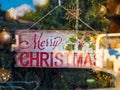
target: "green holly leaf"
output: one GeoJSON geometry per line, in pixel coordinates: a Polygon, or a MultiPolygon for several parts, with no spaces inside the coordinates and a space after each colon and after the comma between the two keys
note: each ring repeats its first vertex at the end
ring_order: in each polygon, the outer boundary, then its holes
{"type": "Polygon", "coordinates": [[[85,34],[82,32],[78,32],[77,34],[78,38],[79,36],[83,36],[85,34]]]}
{"type": "Polygon", "coordinates": [[[75,38],[69,38],[69,41],[73,43],[74,43],[78,40],[75,38]]]}
{"type": "Polygon", "coordinates": [[[74,45],[72,44],[68,44],[66,48],[66,50],[69,50],[70,51],[74,50],[74,45]]]}
{"type": "Polygon", "coordinates": [[[82,50],[82,47],[84,46],[78,46],[78,50],[82,50]]]}
{"type": "Polygon", "coordinates": [[[84,39],[85,42],[89,42],[90,41],[90,37],[89,36],[85,36],[84,39]]]}
{"type": "Polygon", "coordinates": [[[94,51],[95,49],[96,48],[94,43],[93,42],[90,46],[90,49],[91,47],[94,51]]]}

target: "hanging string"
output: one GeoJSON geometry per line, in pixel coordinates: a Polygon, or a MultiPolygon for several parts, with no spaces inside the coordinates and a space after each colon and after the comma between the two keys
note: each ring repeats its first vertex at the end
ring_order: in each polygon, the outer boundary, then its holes
{"type": "Polygon", "coordinates": [[[76,32],[77,34],[78,30],[79,20],[78,21],[79,13],[79,0],[76,0],[77,13],[76,18],[76,22],[75,26],[76,32]]]}
{"type": "Polygon", "coordinates": [[[57,6],[54,8],[45,15],[32,25],[27,29],[29,30],[34,26],[41,21],[50,14],[56,9],[59,7],[57,6]]]}
{"type": "Polygon", "coordinates": [[[62,8],[72,15],[73,16],[75,17],[81,22],[85,25],[90,29],[96,32],[96,30],[94,29],[89,25],[80,18],[77,17],[71,12],[67,9],[65,7],[61,6],[61,8],[62,8]]]}
{"type": "MultiPolygon", "coordinates": [[[[96,30],[94,29],[80,18],[76,17],[73,13],[68,10],[68,9],[61,5],[61,0],[58,0],[58,5],[50,11],[36,22],[32,25],[31,24],[30,28],[27,29],[29,30],[34,26],[41,21],[50,14],[56,9],[59,7],[63,8],[65,10],[73,16],[77,18],[75,19],[78,20],[88,27],[90,29],[96,32],[96,30]]],[[[75,26],[77,27],[79,26],[75,26]]],[[[76,28],[76,29],[77,29],[78,28],[76,28]]]]}
{"type": "Polygon", "coordinates": [[[58,3],[59,6],[61,6],[61,0],[59,0],[58,3]]]}

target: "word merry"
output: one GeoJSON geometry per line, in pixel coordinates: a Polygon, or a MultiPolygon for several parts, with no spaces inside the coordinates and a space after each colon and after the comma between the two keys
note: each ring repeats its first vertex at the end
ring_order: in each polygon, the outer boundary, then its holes
{"type": "Polygon", "coordinates": [[[38,34],[36,33],[34,33],[32,38],[30,40],[28,36],[28,39],[21,39],[19,42],[19,48],[21,49],[32,50],[30,51],[35,50],[39,50],[37,49],[42,50],[43,50],[47,48],[47,47],[52,48],[53,51],[57,46],[61,44],[62,40],[62,37],[58,36],[52,37],[44,37],[44,33],[43,32],[38,34]]]}

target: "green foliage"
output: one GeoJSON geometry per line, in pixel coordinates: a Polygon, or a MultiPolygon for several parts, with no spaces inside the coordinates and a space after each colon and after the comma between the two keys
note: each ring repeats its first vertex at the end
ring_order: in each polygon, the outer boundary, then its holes
{"type": "Polygon", "coordinates": [[[74,44],[68,44],[66,48],[65,49],[70,51],[74,50],[74,44]]]}
{"type": "Polygon", "coordinates": [[[32,11],[28,12],[26,12],[22,18],[25,20],[29,20],[32,21],[32,18],[30,18],[34,16],[34,12],[32,11]]]}
{"type": "MultiPolygon", "coordinates": [[[[91,48],[92,50],[95,50],[95,46],[96,44],[95,44],[96,43],[95,40],[92,40],[92,38],[94,38],[96,36],[95,32],[89,32],[89,31],[86,31],[86,32],[78,32],[73,35],[73,36],[72,36],[68,39],[68,41],[66,42],[66,47],[65,47],[65,50],[69,50],[70,52],[71,50],[75,50],[75,45],[77,45],[77,48],[76,48],[77,50],[82,50],[82,48],[84,48],[87,45],[89,46],[89,48],[91,48]],[[78,45],[77,44],[78,44],[78,45]]],[[[103,46],[102,44],[101,46],[103,46]]]]}
{"type": "Polygon", "coordinates": [[[73,43],[75,43],[77,41],[76,38],[69,38],[69,41],[73,43]]]}
{"type": "MultiPolygon", "coordinates": [[[[79,0],[79,9],[81,9],[79,17],[81,19],[86,23],[92,27],[96,30],[100,31],[104,31],[107,30],[107,27],[109,23],[107,22],[109,21],[102,18],[100,18],[98,17],[99,7],[97,7],[101,4],[105,5],[105,0],[79,0]]],[[[73,20],[69,22],[70,21],[66,19],[67,16],[66,15],[67,11],[60,7],[59,7],[56,9],[46,17],[40,21],[39,22],[41,26],[41,29],[55,30],[57,29],[62,30],[66,29],[67,30],[71,30],[75,29],[76,21],[77,20],[73,20]]],[[[47,8],[43,8],[35,7],[35,11],[28,12],[22,17],[25,19],[36,22],[37,21],[43,17],[51,10],[56,6],[58,5],[58,0],[51,0],[50,3],[50,4],[47,8]]],[[[70,9],[74,6],[78,5],[76,0],[61,0],[62,4],[62,6],[69,10],[70,9]]],[[[81,30],[90,30],[90,28],[89,28],[79,20],[79,22],[78,29],[81,30]]]]}
{"type": "MultiPolygon", "coordinates": [[[[111,87],[115,84],[110,84],[103,86],[101,84],[99,79],[97,79],[97,82],[91,84],[87,84],[86,79],[94,79],[96,78],[96,74],[94,74],[91,70],[83,69],[57,69],[52,68],[48,69],[44,68],[20,68],[14,67],[15,63],[15,59],[14,57],[15,53],[11,52],[9,46],[6,46],[4,50],[0,50],[0,61],[1,61],[0,65],[1,69],[3,67],[8,69],[11,70],[12,74],[11,82],[18,81],[23,81],[27,82],[32,81],[37,81],[38,83],[38,90],[73,90],[78,87],[87,88],[92,88],[111,87]]],[[[81,19],[86,23],[92,27],[96,30],[100,31],[107,30],[107,29],[109,22],[104,16],[102,17],[97,17],[99,16],[98,13],[99,11],[97,6],[100,4],[102,4],[104,5],[106,0],[79,0],[79,7],[81,10],[79,17],[81,19]]],[[[58,8],[53,11],[55,12],[53,12],[39,22],[40,26],[40,29],[53,30],[75,30],[76,20],[74,20],[70,21],[66,19],[66,10],[60,7],[58,7],[58,8]]],[[[43,8],[35,7],[35,11],[26,12],[24,16],[22,17],[24,20],[28,20],[34,22],[36,22],[46,15],[46,14],[56,6],[58,5],[58,0],[50,0],[50,6],[46,8],[43,8]]],[[[23,28],[18,21],[13,21],[9,22],[9,21],[6,23],[1,22],[1,31],[2,29],[2,28],[6,28],[11,31],[13,32],[17,29],[25,29],[30,27],[26,25],[23,28]],[[9,25],[7,24],[10,23],[9,25]]],[[[76,0],[61,0],[62,2],[62,6],[63,6],[67,9],[71,9],[72,7],[77,5],[76,0]]],[[[77,41],[75,37],[73,37],[68,40],[73,43],[72,44],[68,44],[66,48],[66,49],[71,51],[72,50],[74,49],[74,43],[77,41]]],[[[32,90],[29,88],[33,88],[36,86],[33,84],[28,86],[22,83],[18,83],[17,86],[24,87],[25,87],[26,90],[32,90]]],[[[80,21],[79,22],[78,29],[81,30],[90,30],[89,28],[80,21]]],[[[80,38],[81,37],[85,35],[84,33],[77,33],[76,36],[80,38]]],[[[87,42],[90,40],[90,36],[85,36],[84,40],[87,42]]],[[[95,45],[93,44],[91,44],[90,48],[91,46],[94,50],[95,49],[95,45]]],[[[81,44],[78,48],[80,51],[82,48],[81,44]]],[[[15,84],[9,84],[12,85],[17,85],[15,84]]],[[[104,74],[102,73],[101,75],[103,76],[104,74]]],[[[107,75],[111,77],[113,76],[107,75]]],[[[9,90],[13,90],[15,89],[11,89],[9,90]]]]}

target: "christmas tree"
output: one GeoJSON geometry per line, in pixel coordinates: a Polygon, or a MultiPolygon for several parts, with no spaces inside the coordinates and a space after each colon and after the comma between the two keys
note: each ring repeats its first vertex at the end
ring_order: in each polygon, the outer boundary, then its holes
{"type": "MultiPolygon", "coordinates": [[[[15,42],[14,40],[8,45],[6,45],[0,49],[0,57],[1,55],[0,61],[3,63],[0,63],[0,67],[3,68],[3,67],[5,68],[0,70],[0,73],[7,72],[7,77],[10,74],[10,77],[10,78],[4,80],[2,76],[1,75],[2,81],[0,78],[0,82],[3,82],[7,84],[3,86],[13,86],[16,85],[16,82],[18,87],[24,88],[27,90],[33,90],[33,88],[37,88],[35,90],[63,90],[73,90],[77,88],[86,88],[84,89],[91,88],[98,88],[113,87],[114,85],[114,78],[110,75],[103,72],[98,71],[94,71],[90,69],[62,69],[58,69],[52,68],[54,69],[44,68],[20,68],[14,67],[15,65],[15,60],[14,55],[15,57],[16,52],[10,50],[11,44],[15,42]],[[106,82],[102,83],[102,82],[106,80],[106,82]],[[11,71],[11,75],[9,72],[10,71],[11,71]],[[14,82],[15,83],[10,83],[10,82],[14,82]],[[7,69],[8,71],[4,71],[7,69]],[[6,81],[9,80],[9,82],[6,81]]],[[[36,23],[30,26],[22,27],[18,26],[20,25],[14,24],[17,26],[13,27],[10,27],[10,25],[6,25],[5,28],[10,32],[14,34],[15,29],[27,29],[25,28],[33,29],[33,25],[38,24],[41,26],[36,29],[41,30],[69,30],[94,31],[98,31],[107,32],[108,30],[109,20],[105,17],[107,13],[106,4],[106,0],[50,0],[46,0],[49,2],[44,6],[39,5],[35,4],[35,9],[36,10],[25,13],[23,17],[21,17],[22,19],[34,22],[36,23]]],[[[16,90],[12,87],[8,90],[16,90]]],[[[1,27],[4,28],[4,26],[1,27]]]]}
{"type": "Polygon", "coordinates": [[[93,29],[97,31],[107,31],[108,27],[109,21],[105,16],[107,13],[107,9],[105,5],[106,5],[106,0],[73,0],[61,0],[61,2],[60,7],[58,1],[59,0],[52,0],[50,1],[50,5],[48,4],[49,5],[45,7],[41,7],[38,5],[35,6],[35,11],[28,12],[23,16],[23,20],[24,19],[36,22],[37,21],[42,18],[43,18],[44,15],[48,14],[45,18],[39,21],[41,28],[39,29],[43,29],[56,30],[56,29],[63,30],[75,30],[76,28],[76,17],[78,20],[78,24],[77,29],[80,30],[89,30],[93,29]],[[50,12],[53,8],[55,10],[51,12],[50,12]],[[58,7],[56,7],[57,5],[58,7]]]}

